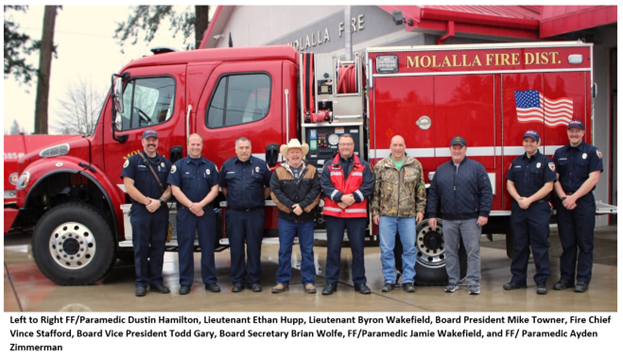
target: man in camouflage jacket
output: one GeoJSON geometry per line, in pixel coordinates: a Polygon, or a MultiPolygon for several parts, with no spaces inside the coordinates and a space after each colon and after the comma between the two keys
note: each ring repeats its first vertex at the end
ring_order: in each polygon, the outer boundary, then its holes
{"type": "Polygon", "coordinates": [[[379,225],[382,269],[385,284],[382,289],[383,292],[389,292],[395,288],[396,280],[394,249],[396,232],[399,233],[403,248],[402,261],[402,285],[404,290],[408,292],[415,292],[414,284],[416,253],[415,241],[416,233],[416,224],[423,220],[426,204],[426,193],[422,165],[418,160],[405,154],[406,146],[404,138],[397,135],[392,138],[390,146],[391,155],[377,163],[374,169],[376,180],[375,187],[371,201],[371,211],[374,223],[379,225]]]}

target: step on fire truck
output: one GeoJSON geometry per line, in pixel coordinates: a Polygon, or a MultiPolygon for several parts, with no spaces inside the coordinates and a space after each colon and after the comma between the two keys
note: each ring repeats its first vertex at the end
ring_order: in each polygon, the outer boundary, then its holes
{"type": "MultiPolygon", "coordinates": [[[[592,142],[592,45],[580,42],[518,43],[370,48],[345,61],[327,54],[299,53],[289,45],[251,48],[202,49],[182,52],[154,51],[154,55],[135,60],[112,76],[112,87],[93,133],[23,156],[19,161],[16,208],[5,208],[5,233],[19,225],[34,225],[32,248],[36,264],[47,277],[56,283],[69,285],[92,284],[105,276],[117,258],[127,255],[132,246],[128,198],[120,176],[124,160],[142,150],[141,134],[147,127],[159,131],[159,152],[174,162],[186,155],[186,137],[197,132],[205,139],[204,155],[218,165],[234,155],[234,140],[242,135],[251,139],[254,155],[265,159],[273,170],[279,163],[279,145],[297,137],[311,146],[306,160],[320,168],[337,153],[339,134],[350,133],[355,141],[355,152],[372,164],[389,155],[390,139],[398,133],[406,139],[407,153],[421,161],[428,183],[438,165],[450,160],[449,143],[452,136],[461,135],[468,141],[467,156],[482,163],[489,174],[494,195],[491,215],[484,234],[506,233],[508,243],[513,241],[508,231],[511,199],[505,188],[505,173],[512,159],[523,153],[522,136],[528,128],[538,131],[542,139],[540,151],[551,156],[557,148],[567,143],[566,126],[573,117],[582,120],[586,127],[585,141],[592,142]],[[528,105],[519,99],[529,95],[537,99],[528,105]]],[[[417,284],[443,284],[447,281],[442,223],[433,231],[424,220],[417,228],[417,284]]],[[[266,201],[265,243],[278,236],[276,205],[266,201]]],[[[221,219],[217,251],[227,247],[227,228],[221,219]]],[[[316,237],[324,238],[322,215],[316,218],[316,237]]],[[[228,208],[220,196],[214,208],[221,214],[228,208]]],[[[379,230],[370,223],[368,234],[373,240],[379,230]]],[[[171,203],[170,219],[175,229],[175,205],[171,203]]],[[[176,250],[175,234],[167,249],[176,250]]]]}

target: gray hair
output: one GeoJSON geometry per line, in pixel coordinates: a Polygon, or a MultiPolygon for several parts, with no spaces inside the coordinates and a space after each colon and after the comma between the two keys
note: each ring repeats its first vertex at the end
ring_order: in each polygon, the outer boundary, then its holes
{"type": "Polygon", "coordinates": [[[238,137],[240,138],[236,139],[235,144],[235,148],[237,148],[239,141],[247,141],[249,142],[249,146],[252,147],[252,145],[250,139],[249,139],[245,137],[238,137]]]}

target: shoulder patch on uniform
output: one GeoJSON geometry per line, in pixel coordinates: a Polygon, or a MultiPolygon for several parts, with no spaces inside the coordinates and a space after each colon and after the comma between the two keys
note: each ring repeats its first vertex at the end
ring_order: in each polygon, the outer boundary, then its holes
{"type": "Polygon", "coordinates": [[[596,150],[596,153],[599,159],[602,159],[602,155],[603,156],[601,152],[601,150],[600,152],[597,148],[596,150]]]}
{"type": "Polygon", "coordinates": [[[174,174],[176,171],[177,170],[176,165],[173,165],[171,168],[171,174],[174,174]]]}
{"type": "Polygon", "coordinates": [[[551,171],[555,172],[555,168],[556,170],[554,162],[549,162],[548,164],[548,168],[549,167],[551,171]]]}
{"type": "Polygon", "coordinates": [[[123,168],[127,168],[129,165],[129,159],[126,159],[126,160],[123,165],[123,168]]]}

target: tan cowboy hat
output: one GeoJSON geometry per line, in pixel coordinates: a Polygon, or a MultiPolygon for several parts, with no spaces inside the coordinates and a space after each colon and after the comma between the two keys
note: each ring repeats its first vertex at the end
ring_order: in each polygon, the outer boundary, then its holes
{"type": "Polygon", "coordinates": [[[303,157],[304,157],[308,154],[309,148],[308,144],[301,144],[299,140],[297,139],[291,139],[289,143],[281,145],[280,149],[281,155],[285,158],[287,158],[287,153],[289,149],[294,148],[298,148],[302,150],[303,157]]]}

